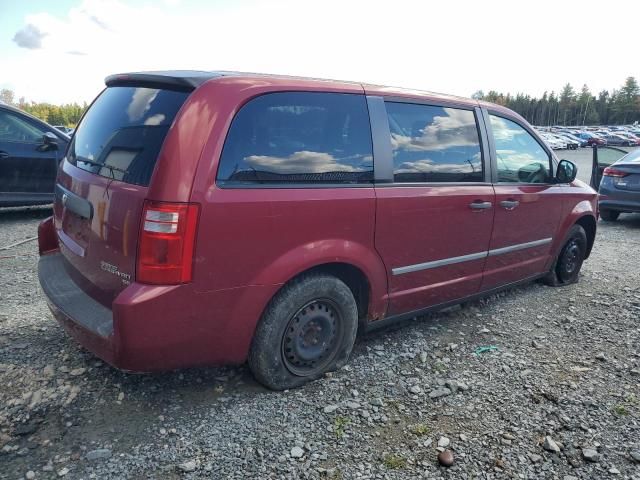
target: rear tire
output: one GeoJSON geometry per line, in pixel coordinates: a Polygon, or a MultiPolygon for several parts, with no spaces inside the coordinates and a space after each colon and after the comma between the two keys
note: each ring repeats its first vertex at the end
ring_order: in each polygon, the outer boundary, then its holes
{"type": "Polygon", "coordinates": [[[357,304],[349,287],[339,279],[325,274],[308,274],[294,280],[283,287],[268,305],[255,332],[248,359],[249,367],[258,381],[274,391],[294,388],[321,377],[326,373],[340,368],[347,363],[356,338],[358,323],[357,304]]]}
{"type": "Polygon", "coordinates": [[[620,212],[615,210],[602,209],[601,211],[600,209],[600,216],[602,220],[607,221],[615,221],[619,218],[620,212]]]}
{"type": "Polygon", "coordinates": [[[571,227],[564,244],[557,257],[550,272],[543,279],[544,283],[551,286],[563,286],[572,284],[578,282],[579,273],[587,251],[587,247],[588,243],[586,233],[583,227],[576,224],[571,227]]]}

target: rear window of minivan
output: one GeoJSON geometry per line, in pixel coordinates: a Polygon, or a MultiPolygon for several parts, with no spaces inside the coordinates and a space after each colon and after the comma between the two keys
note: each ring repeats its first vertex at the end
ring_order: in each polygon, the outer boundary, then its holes
{"type": "Polygon", "coordinates": [[[373,181],[373,166],[372,143],[366,100],[364,95],[315,92],[279,92],[259,96],[243,106],[234,119],[227,136],[221,157],[216,181],[222,186],[260,184],[350,184],[369,183],[373,181]]]}
{"type": "Polygon", "coordinates": [[[76,131],[67,153],[67,160],[81,169],[106,177],[132,184],[148,186],[162,145],[169,129],[176,115],[188,96],[187,92],[139,87],[123,86],[106,88],[97,98],[83,118],[76,131]]]}

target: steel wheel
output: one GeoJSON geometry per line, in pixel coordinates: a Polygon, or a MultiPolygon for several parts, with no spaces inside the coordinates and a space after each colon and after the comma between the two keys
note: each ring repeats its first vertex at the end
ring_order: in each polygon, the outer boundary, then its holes
{"type": "Polygon", "coordinates": [[[560,254],[557,260],[556,271],[558,279],[562,284],[569,284],[576,281],[586,253],[586,245],[587,247],[586,236],[582,228],[578,226],[574,226],[575,231],[571,233],[560,254]]]}
{"type": "Polygon", "coordinates": [[[295,313],[288,322],[282,341],[281,348],[282,358],[286,367],[292,374],[300,376],[312,376],[323,371],[328,364],[332,361],[338,349],[342,332],[343,324],[338,306],[330,299],[317,299],[306,304],[295,313]]]}
{"type": "Polygon", "coordinates": [[[572,238],[566,245],[562,256],[558,265],[559,269],[559,273],[562,280],[565,281],[573,277],[582,258],[582,250],[576,238],[572,238]]]}

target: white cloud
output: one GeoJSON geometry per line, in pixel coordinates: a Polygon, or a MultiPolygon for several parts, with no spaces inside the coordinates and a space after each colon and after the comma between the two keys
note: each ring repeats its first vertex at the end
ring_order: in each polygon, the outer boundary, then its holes
{"type": "Polygon", "coordinates": [[[155,89],[136,89],[128,106],[127,110],[127,114],[130,122],[136,122],[142,118],[151,107],[151,103],[155,100],[159,91],[155,89]]]}
{"type": "Polygon", "coordinates": [[[165,120],[166,116],[163,114],[158,113],[151,116],[147,119],[145,120],[144,125],[152,126],[156,126],[161,124],[165,120]]]}
{"type": "Polygon", "coordinates": [[[466,163],[437,163],[428,158],[409,162],[405,162],[399,165],[395,170],[396,173],[469,173],[473,171],[482,171],[482,164],[478,161],[466,163]]]}
{"type": "MultiPolygon", "coordinates": [[[[630,45],[635,45],[636,15],[623,15],[597,24],[599,38],[615,38],[616,48],[608,42],[590,42],[584,37],[590,33],[579,12],[600,11],[603,5],[595,0],[563,2],[540,0],[526,8],[498,1],[479,2],[475,1],[433,2],[398,0],[379,5],[362,0],[325,0],[318,2],[287,0],[228,2],[129,2],[122,0],[82,0],[62,16],[39,11],[25,17],[21,28],[6,33],[10,39],[22,32],[7,54],[2,52],[3,74],[0,87],[9,87],[29,99],[55,101],[91,100],[103,87],[104,76],[125,71],[171,69],[215,69],[253,71],[361,81],[437,91],[467,96],[479,89],[541,94],[544,89],[559,89],[568,80],[578,88],[585,82],[594,90],[617,88],[628,75],[639,75],[630,45]],[[606,66],[593,65],[593,58],[602,59],[606,66]],[[561,45],[568,47],[567,52],[557,52],[561,45]]],[[[629,4],[621,0],[607,2],[608,11],[629,11],[629,4]]]]}
{"type": "MultiPolygon", "coordinates": [[[[434,116],[432,123],[422,125],[418,132],[410,132],[411,135],[392,133],[392,145],[394,149],[410,151],[428,151],[445,150],[456,147],[478,147],[479,143],[478,133],[474,114],[466,110],[447,108],[443,108],[444,115],[434,116]]],[[[419,118],[417,112],[415,118],[419,118]]],[[[411,127],[406,125],[402,127],[411,127]]]]}
{"type": "Polygon", "coordinates": [[[255,155],[249,156],[244,159],[247,164],[258,170],[265,170],[275,172],[279,174],[314,173],[335,172],[352,172],[361,171],[362,169],[351,165],[342,163],[330,154],[322,152],[304,151],[297,151],[287,157],[282,157],[255,155]]]}

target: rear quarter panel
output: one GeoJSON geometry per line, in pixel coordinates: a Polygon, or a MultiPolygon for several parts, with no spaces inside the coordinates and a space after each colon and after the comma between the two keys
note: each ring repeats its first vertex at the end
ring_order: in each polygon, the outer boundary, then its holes
{"type": "Polygon", "coordinates": [[[369,316],[382,316],[386,309],[386,270],[374,247],[375,215],[375,192],[373,186],[333,188],[219,188],[215,183],[218,162],[228,130],[237,111],[250,99],[265,93],[280,91],[312,91],[363,94],[362,87],[354,84],[261,78],[222,77],[206,83],[194,92],[172,128],[171,140],[164,148],[150,188],[149,197],[164,200],[197,202],[201,205],[194,263],[194,280],[184,291],[189,293],[192,305],[183,304],[190,317],[191,331],[198,331],[203,344],[209,342],[227,351],[205,355],[210,361],[221,353],[225,360],[244,361],[255,327],[269,301],[287,281],[309,268],[328,263],[347,263],[359,268],[370,281],[369,316]],[[181,185],[170,186],[172,177],[181,179],[181,185]],[[169,165],[172,155],[181,159],[174,165],[169,165]],[[207,139],[191,138],[190,131],[207,139]],[[202,125],[195,121],[202,116],[202,125]]]}
{"type": "Polygon", "coordinates": [[[194,97],[209,114],[211,120],[210,129],[194,177],[191,201],[202,203],[202,208],[198,238],[195,280],[200,287],[210,290],[260,284],[282,284],[302,269],[330,261],[347,261],[374,275],[380,267],[384,281],[370,280],[373,285],[383,284],[382,290],[386,290],[386,278],[382,264],[374,249],[375,195],[373,187],[338,188],[219,188],[215,183],[218,162],[228,130],[235,115],[249,100],[263,94],[281,91],[296,91],[365,94],[360,85],[340,82],[258,77],[222,77],[209,81],[194,92],[194,97]]]}

